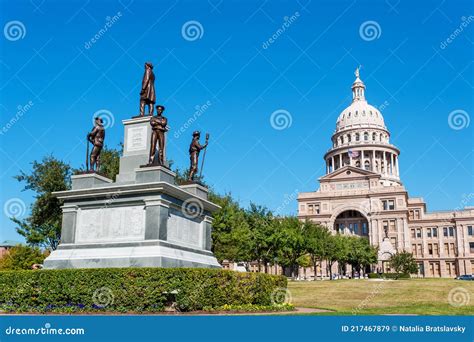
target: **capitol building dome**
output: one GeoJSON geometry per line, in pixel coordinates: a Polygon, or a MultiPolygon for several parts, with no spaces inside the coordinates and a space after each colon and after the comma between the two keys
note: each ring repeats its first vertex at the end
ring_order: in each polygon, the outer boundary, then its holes
{"type": "Polygon", "coordinates": [[[352,85],[352,103],[342,111],[337,120],[336,125],[336,129],[332,137],[332,147],[325,155],[327,174],[331,173],[343,167],[348,166],[360,168],[364,170],[380,174],[384,185],[394,185],[394,183],[400,183],[399,177],[398,158],[400,152],[394,145],[390,144],[390,134],[385,124],[383,116],[379,109],[369,104],[365,97],[366,86],[360,78],[359,67],[355,72],[356,78],[352,85]]]}

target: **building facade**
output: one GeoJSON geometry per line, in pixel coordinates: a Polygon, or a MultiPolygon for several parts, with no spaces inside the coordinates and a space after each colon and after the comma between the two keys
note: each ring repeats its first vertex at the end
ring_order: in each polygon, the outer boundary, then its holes
{"type": "MultiPolygon", "coordinates": [[[[298,217],[302,220],[308,219],[327,227],[331,232],[359,236],[369,239],[370,243],[379,248],[378,263],[372,271],[390,271],[387,261],[395,252],[404,250],[413,253],[419,266],[419,276],[430,277],[453,277],[457,275],[474,273],[474,208],[465,208],[453,211],[427,212],[426,203],[420,198],[410,198],[400,178],[399,149],[390,142],[390,133],[386,126],[381,111],[367,103],[365,96],[365,86],[356,70],[356,78],[352,86],[353,101],[338,117],[331,147],[324,156],[326,167],[326,174],[319,179],[320,186],[316,191],[300,193],[298,197],[298,217]]],[[[299,270],[302,277],[314,277],[311,269],[299,270]]],[[[324,264],[321,270],[324,276],[325,270],[324,264]]]]}

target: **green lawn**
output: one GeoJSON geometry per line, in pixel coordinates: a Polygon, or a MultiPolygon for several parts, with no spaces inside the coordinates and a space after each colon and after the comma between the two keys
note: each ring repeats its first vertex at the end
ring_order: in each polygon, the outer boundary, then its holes
{"type": "Polygon", "coordinates": [[[450,279],[410,279],[408,280],[384,281],[362,280],[307,281],[289,281],[288,285],[291,295],[291,303],[298,307],[318,308],[332,310],[332,314],[345,315],[396,314],[442,315],[474,315],[474,281],[461,281],[450,279]],[[448,298],[450,291],[455,288],[452,293],[452,302],[464,305],[457,307],[449,304],[448,298]]]}

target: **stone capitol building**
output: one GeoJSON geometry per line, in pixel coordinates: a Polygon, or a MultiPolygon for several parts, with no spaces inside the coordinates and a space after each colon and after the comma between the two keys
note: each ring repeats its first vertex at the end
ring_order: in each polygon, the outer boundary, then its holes
{"type": "MultiPolygon", "coordinates": [[[[390,133],[379,110],[368,103],[365,96],[366,88],[356,69],[356,78],[352,86],[353,101],[338,117],[330,148],[324,156],[326,167],[326,174],[319,178],[320,185],[317,191],[299,193],[298,199],[298,218],[302,220],[308,219],[328,227],[331,232],[360,236],[369,239],[371,244],[379,247],[378,264],[373,266],[372,271],[389,271],[388,260],[392,254],[403,250],[413,253],[419,267],[419,276],[432,277],[454,277],[458,275],[474,273],[474,207],[450,211],[428,212],[424,199],[410,197],[400,178],[399,149],[390,142],[390,133]]],[[[300,276],[313,277],[313,271],[309,268],[300,271],[300,276]]],[[[322,271],[323,275],[327,272],[323,264],[322,271]]]]}

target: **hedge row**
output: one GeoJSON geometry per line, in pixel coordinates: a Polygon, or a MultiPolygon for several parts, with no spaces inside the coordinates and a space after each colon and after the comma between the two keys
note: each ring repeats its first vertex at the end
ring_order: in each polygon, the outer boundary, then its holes
{"type": "Polygon", "coordinates": [[[111,268],[107,269],[82,269],[23,271],[0,271],[0,310],[11,312],[88,312],[95,311],[118,312],[153,312],[162,311],[171,304],[178,311],[193,311],[205,308],[217,308],[226,305],[271,305],[282,297],[278,293],[286,290],[287,282],[286,277],[255,273],[244,273],[222,270],[175,268],[111,268]]]}
{"type": "Polygon", "coordinates": [[[393,279],[409,279],[410,277],[410,275],[409,274],[401,273],[402,274],[394,273],[384,273],[380,274],[376,273],[370,273],[368,276],[368,278],[372,279],[376,278],[393,279]]]}

